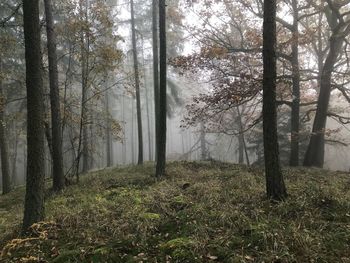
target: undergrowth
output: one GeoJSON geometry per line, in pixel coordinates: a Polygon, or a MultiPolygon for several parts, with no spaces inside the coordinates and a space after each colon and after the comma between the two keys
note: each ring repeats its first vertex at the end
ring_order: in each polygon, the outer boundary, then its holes
{"type": "Polygon", "coordinates": [[[154,171],[152,163],[142,166],[111,169],[99,171],[83,176],[80,184],[71,186],[62,193],[48,196],[46,203],[46,221],[33,225],[31,231],[31,236],[24,238],[17,236],[21,220],[24,189],[20,188],[8,195],[0,197],[0,262],[182,262],[276,262],[350,262],[350,174],[300,168],[284,170],[289,196],[285,202],[274,204],[265,199],[264,188],[265,182],[263,170],[219,162],[178,162],[167,165],[166,179],[157,182],[152,176],[154,171]]]}

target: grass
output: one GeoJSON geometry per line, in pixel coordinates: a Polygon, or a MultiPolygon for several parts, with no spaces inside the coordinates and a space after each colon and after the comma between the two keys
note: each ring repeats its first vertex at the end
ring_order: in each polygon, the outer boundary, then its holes
{"type": "Polygon", "coordinates": [[[153,168],[151,164],[137,167],[127,167],[95,172],[84,176],[80,184],[69,187],[62,194],[49,196],[46,201],[46,221],[32,226],[32,236],[24,239],[18,238],[18,232],[21,221],[24,189],[20,188],[8,195],[0,197],[0,262],[192,262],[350,262],[350,174],[326,171],[318,169],[288,169],[284,171],[289,194],[288,200],[277,205],[265,200],[263,170],[218,162],[177,162],[168,164],[166,180],[157,182],[152,178],[153,168]]]}

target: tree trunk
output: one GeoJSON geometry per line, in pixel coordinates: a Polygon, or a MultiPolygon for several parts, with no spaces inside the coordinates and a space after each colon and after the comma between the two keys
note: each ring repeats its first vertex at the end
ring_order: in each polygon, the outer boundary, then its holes
{"type": "Polygon", "coordinates": [[[264,5],[263,41],[263,61],[264,65],[263,88],[263,125],[264,147],[265,169],[266,178],[267,198],[274,200],[281,200],[285,199],[287,195],[279,160],[279,150],[277,132],[277,120],[276,97],[276,19],[276,0],[265,0],[264,5]]]}
{"type": "Polygon", "coordinates": [[[238,163],[244,163],[243,159],[243,150],[244,152],[247,166],[250,166],[250,162],[247,147],[244,133],[244,129],[242,119],[242,114],[239,108],[239,106],[237,106],[237,110],[238,118],[240,132],[239,136],[240,144],[239,148],[240,147],[239,151],[241,151],[242,151],[242,157],[241,156],[241,152],[240,153],[240,159],[241,157],[243,161],[238,163]],[[242,150],[241,148],[242,146],[242,150]]]}
{"type": "MultiPolygon", "coordinates": [[[[88,172],[89,168],[89,153],[88,130],[88,113],[87,100],[88,78],[88,59],[89,45],[88,41],[89,37],[83,26],[81,29],[80,43],[81,53],[81,61],[82,83],[82,88],[81,111],[80,127],[79,136],[79,145],[78,149],[77,162],[77,181],[80,181],[78,176],[79,172],[79,166],[81,157],[83,162],[82,169],[82,173],[88,172]]],[[[79,6],[81,19],[83,19],[86,23],[88,18],[87,10],[88,8],[86,2],[84,8],[83,0],[79,0],[79,6]]]]}
{"type": "Polygon", "coordinates": [[[147,75],[145,63],[144,47],[144,43],[142,41],[142,48],[143,66],[144,84],[145,89],[146,105],[147,124],[148,136],[148,159],[150,162],[153,158],[152,153],[152,144],[151,123],[151,119],[149,105],[149,95],[147,81],[147,75]]]}
{"type": "Polygon", "coordinates": [[[153,63],[153,72],[154,92],[154,96],[155,126],[155,135],[154,133],[155,139],[155,161],[157,161],[157,157],[158,137],[159,113],[160,112],[159,107],[159,61],[158,38],[158,4],[158,0],[152,0],[152,41],[153,63]]]}
{"type": "Polygon", "coordinates": [[[298,23],[299,14],[297,0],[292,0],[293,15],[292,46],[292,61],[291,59],[292,67],[293,85],[292,89],[291,126],[291,143],[290,162],[290,166],[299,166],[299,143],[300,121],[300,83],[299,60],[299,30],[298,23]]]}
{"type": "Polygon", "coordinates": [[[18,151],[19,137],[19,133],[16,126],[16,122],[14,119],[13,123],[13,127],[14,126],[12,131],[15,133],[15,139],[13,147],[13,154],[11,160],[12,158],[12,185],[15,186],[18,184],[17,169],[17,161],[18,151]]]}
{"type": "Polygon", "coordinates": [[[159,80],[159,112],[158,110],[159,118],[159,122],[157,134],[156,136],[158,140],[157,143],[157,156],[156,177],[159,178],[163,177],[165,175],[166,155],[166,151],[167,113],[167,58],[166,35],[166,7],[165,0],[159,0],[159,41],[160,45],[159,50],[159,71],[160,75],[159,80]]]}
{"type": "Polygon", "coordinates": [[[151,127],[151,119],[150,121],[151,115],[150,117],[149,102],[148,90],[147,86],[145,86],[146,96],[146,108],[147,120],[148,138],[148,156],[149,161],[153,160],[152,152],[152,148],[151,127]]]}
{"type": "Polygon", "coordinates": [[[131,108],[132,106],[131,115],[132,115],[131,118],[131,146],[132,164],[135,164],[135,145],[134,141],[135,137],[134,132],[134,123],[135,125],[134,117],[135,113],[134,112],[134,99],[132,96],[131,101],[131,108]]]}
{"type": "MultiPolygon", "coordinates": [[[[89,138],[88,142],[89,148],[89,160],[88,169],[92,169],[96,167],[95,164],[95,158],[94,153],[95,151],[94,144],[95,146],[94,142],[95,141],[90,138],[94,138],[94,132],[93,125],[95,117],[94,116],[93,112],[92,110],[90,116],[89,129],[88,131],[89,135],[88,139],[89,138]]],[[[96,145],[98,142],[98,140],[96,140],[96,145]]]]}
{"type": "MultiPolygon", "coordinates": [[[[5,194],[9,193],[12,189],[11,179],[9,166],[9,162],[8,145],[6,135],[5,109],[5,100],[4,96],[1,75],[0,78],[0,143],[1,159],[2,181],[2,193],[5,194]]],[[[0,59],[0,73],[2,73],[2,62],[0,59]]]]}
{"type": "Polygon", "coordinates": [[[45,135],[49,151],[49,153],[52,160],[53,153],[52,140],[50,127],[48,122],[44,121],[45,135]]]}
{"type": "MultiPolygon", "coordinates": [[[[125,121],[125,94],[122,94],[122,116],[123,130],[125,133],[126,128],[125,121]]],[[[127,156],[126,142],[126,138],[124,134],[124,137],[122,147],[122,163],[125,164],[126,164],[127,160],[126,156],[127,156]]]]}
{"type": "Polygon", "coordinates": [[[201,156],[201,160],[206,160],[207,158],[207,153],[206,142],[204,124],[205,123],[201,122],[200,138],[200,142],[201,156]]]}
{"type": "Polygon", "coordinates": [[[23,17],[24,27],[25,49],[26,73],[27,105],[27,166],[26,189],[23,224],[22,229],[25,233],[32,224],[43,220],[44,216],[44,182],[45,176],[44,169],[45,165],[44,154],[44,125],[43,102],[44,98],[43,93],[43,89],[41,63],[41,47],[40,31],[39,8],[39,0],[23,0],[23,17]]]}
{"type": "MultiPolygon", "coordinates": [[[[82,173],[84,173],[88,172],[89,168],[89,156],[90,158],[89,151],[89,144],[88,127],[89,119],[87,103],[86,98],[87,100],[87,81],[84,81],[82,89],[83,94],[82,95],[82,111],[81,115],[82,135],[82,159],[83,163],[82,168],[82,173]]],[[[83,73],[87,75],[87,70],[83,73]]]]}
{"type": "Polygon", "coordinates": [[[325,135],[325,131],[327,118],[327,114],[331,91],[331,78],[335,63],[339,54],[340,54],[342,45],[344,40],[342,35],[339,35],[339,32],[334,32],[330,39],[330,49],[322,70],[320,91],[318,99],[316,115],[314,120],[312,132],[309,144],[306,153],[304,161],[304,166],[308,166],[323,167],[324,161],[325,135]]]}
{"type": "Polygon", "coordinates": [[[59,191],[63,189],[65,185],[65,181],[63,168],[62,145],[61,111],[60,106],[59,88],[58,79],[57,57],[56,38],[54,27],[53,17],[52,10],[52,4],[51,0],[44,0],[46,20],[47,38],[48,57],[49,67],[50,92],[51,114],[51,121],[52,129],[51,127],[52,137],[52,150],[53,172],[53,191],[59,191]]]}
{"type": "MultiPolygon", "coordinates": [[[[310,166],[323,167],[324,163],[325,137],[325,133],[328,109],[331,92],[332,91],[331,84],[332,73],[338,57],[341,52],[341,49],[344,42],[344,37],[347,36],[350,30],[350,24],[339,18],[338,11],[335,11],[328,6],[325,12],[328,22],[332,30],[332,34],[329,40],[329,51],[322,68],[322,73],[320,79],[320,90],[317,104],[317,108],[310,140],[306,153],[304,161],[304,166],[310,166]]],[[[317,51],[322,54],[322,50],[317,51]]]]}
{"type": "Polygon", "coordinates": [[[107,159],[106,162],[107,167],[111,167],[113,165],[113,161],[112,157],[113,155],[113,150],[111,138],[111,123],[110,118],[111,118],[109,110],[109,93],[107,90],[105,97],[105,105],[107,117],[106,120],[106,155],[107,159]]]}
{"type": "Polygon", "coordinates": [[[137,116],[138,138],[138,165],[143,164],[143,151],[142,118],[141,108],[140,89],[139,68],[137,49],[136,38],[135,20],[134,17],[134,1],[132,0],[130,1],[131,13],[131,22],[132,36],[133,58],[134,69],[135,79],[136,102],[137,116]]]}
{"type": "Polygon", "coordinates": [[[240,164],[244,164],[244,149],[243,138],[243,134],[240,133],[238,136],[238,163],[240,164]]]}

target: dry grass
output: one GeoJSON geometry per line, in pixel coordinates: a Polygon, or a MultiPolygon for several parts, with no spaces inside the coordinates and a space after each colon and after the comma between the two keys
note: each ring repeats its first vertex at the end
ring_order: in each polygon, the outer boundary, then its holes
{"type": "Polygon", "coordinates": [[[350,262],[350,175],[316,169],[289,169],[284,171],[289,192],[288,201],[278,204],[273,204],[265,200],[263,171],[225,163],[209,163],[181,162],[169,164],[167,168],[167,179],[157,183],[152,177],[153,169],[151,164],[139,167],[128,167],[96,172],[85,176],[79,185],[71,186],[62,194],[49,197],[46,202],[47,221],[33,227],[33,235],[28,239],[15,239],[22,212],[23,188],[5,197],[0,197],[0,241],[4,246],[0,260],[7,262],[205,262],[350,262]]]}

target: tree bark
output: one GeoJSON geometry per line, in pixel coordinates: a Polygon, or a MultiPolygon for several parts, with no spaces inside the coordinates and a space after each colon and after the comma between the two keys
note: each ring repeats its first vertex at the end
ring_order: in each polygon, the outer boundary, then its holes
{"type": "Polygon", "coordinates": [[[133,164],[135,164],[135,141],[134,126],[135,122],[134,118],[135,114],[134,109],[135,107],[133,101],[134,103],[134,99],[132,96],[131,101],[131,108],[132,106],[131,115],[131,151],[132,159],[131,157],[132,163],[133,164]]]}
{"type": "Polygon", "coordinates": [[[39,8],[39,0],[23,0],[23,16],[24,28],[25,50],[26,72],[27,106],[27,166],[26,189],[24,208],[24,214],[22,230],[25,233],[32,224],[43,220],[44,216],[44,184],[45,174],[44,169],[45,165],[44,154],[44,146],[45,148],[44,137],[43,90],[41,63],[41,47],[40,31],[39,8]]]}
{"type": "MultiPolygon", "coordinates": [[[[88,33],[85,34],[85,38],[84,37],[84,33],[82,33],[82,112],[81,116],[82,128],[82,160],[83,158],[82,172],[84,173],[88,172],[89,168],[89,140],[88,136],[89,110],[87,105],[88,79],[89,79],[88,74],[89,69],[88,62],[89,43],[85,43],[89,41],[84,39],[89,39],[88,38],[88,33]]],[[[87,20],[87,6],[85,6],[85,20],[87,20]]]]}
{"type": "Polygon", "coordinates": [[[265,168],[267,196],[270,199],[278,201],[285,199],[287,195],[279,160],[279,150],[277,132],[277,120],[276,97],[276,0],[265,0],[264,5],[263,41],[263,62],[264,66],[263,87],[263,125],[264,147],[265,168]]]}
{"type": "Polygon", "coordinates": [[[111,118],[109,110],[109,93],[107,90],[105,97],[105,105],[107,117],[106,120],[106,160],[107,158],[106,163],[107,167],[111,167],[113,164],[113,150],[111,136],[111,123],[110,118],[111,118]]]}
{"type": "Polygon", "coordinates": [[[14,132],[15,136],[15,138],[13,148],[13,154],[11,159],[12,163],[11,162],[12,170],[11,168],[12,181],[12,185],[15,186],[18,184],[17,169],[17,161],[18,151],[19,137],[19,133],[17,129],[16,122],[17,121],[13,121],[13,127],[12,131],[14,132]]]}
{"type": "Polygon", "coordinates": [[[159,117],[159,121],[157,137],[157,156],[156,177],[159,178],[163,177],[165,175],[166,155],[166,151],[167,113],[167,58],[166,35],[166,7],[165,0],[159,0],[159,44],[160,42],[159,51],[159,76],[159,112],[158,110],[159,117]]]}
{"type": "Polygon", "coordinates": [[[239,134],[238,137],[238,163],[240,164],[244,164],[244,147],[243,138],[243,134],[239,134]]]}
{"type": "Polygon", "coordinates": [[[59,191],[63,189],[65,185],[65,181],[63,167],[62,144],[61,112],[60,103],[58,77],[57,55],[56,36],[54,28],[53,16],[52,11],[52,4],[51,0],[44,0],[46,20],[47,40],[48,55],[49,69],[50,93],[51,115],[52,150],[53,172],[53,191],[59,191]]]}
{"type": "Polygon", "coordinates": [[[299,14],[297,0],[293,0],[292,3],[293,14],[292,47],[291,61],[292,65],[292,90],[291,123],[291,143],[290,162],[290,166],[299,166],[299,143],[300,121],[300,82],[299,59],[299,28],[298,23],[299,14]]]}
{"type": "MultiPolygon", "coordinates": [[[[152,153],[152,140],[151,135],[152,137],[151,130],[151,119],[150,121],[151,115],[150,117],[149,103],[148,88],[149,87],[145,86],[146,96],[146,107],[147,121],[148,139],[148,159],[150,162],[153,158],[152,153]]],[[[146,79],[146,74],[145,77],[146,79]]]]}
{"type": "Polygon", "coordinates": [[[200,127],[200,142],[201,156],[201,160],[206,160],[207,158],[207,153],[206,140],[205,135],[206,135],[205,131],[204,124],[205,123],[201,122],[200,127]]]}
{"type": "MultiPolygon", "coordinates": [[[[10,192],[12,190],[12,186],[9,165],[9,160],[8,145],[6,137],[6,131],[5,110],[5,101],[2,82],[2,78],[0,75],[0,147],[1,159],[2,181],[2,194],[6,194],[10,192]]],[[[0,59],[0,73],[2,73],[2,62],[0,59]]]]}
{"type": "Polygon", "coordinates": [[[136,102],[137,117],[138,137],[138,165],[143,164],[143,151],[142,118],[141,109],[140,88],[139,67],[137,50],[136,37],[135,21],[134,14],[134,1],[132,0],[130,1],[131,13],[131,24],[132,38],[133,56],[134,72],[135,80],[136,102]]]}
{"type": "Polygon", "coordinates": [[[244,152],[247,166],[250,166],[250,162],[247,147],[244,133],[244,129],[242,119],[242,113],[239,108],[239,106],[237,106],[237,110],[239,126],[240,131],[239,138],[239,164],[244,163],[243,156],[243,150],[244,152]],[[241,160],[242,157],[242,162],[241,160]],[[242,150],[242,154],[241,152],[242,150]]]}
{"type": "Polygon", "coordinates": [[[149,96],[147,79],[147,75],[145,63],[144,46],[144,42],[142,39],[142,51],[143,65],[144,85],[145,89],[146,107],[147,122],[147,126],[148,134],[147,132],[148,138],[148,159],[149,161],[153,160],[152,151],[153,144],[152,143],[151,124],[151,120],[149,102],[149,96]]]}
{"type": "MultiPolygon", "coordinates": [[[[89,37],[82,25],[80,37],[81,65],[81,69],[82,77],[81,75],[82,87],[81,110],[80,122],[78,147],[76,167],[76,173],[77,181],[79,181],[79,177],[80,159],[82,158],[83,163],[82,166],[82,173],[88,172],[89,168],[89,154],[88,131],[88,126],[87,128],[88,120],[87,93],[88,85],[88,59],[89,45],[88,41],[89,37]]],[[[87,22],[88,17],[87,10],[87,1],[84,8],[83,0],[79,0],[79,14],[84,22],[87,22]]]]}
{"type": "MultiPolygon", "coordinates": [[[[122,163],[125,164],[126,164],[127,160],[126,155],[127,157],[126,140],[125,134],[123,139],[122,146],[122,163]]],[[[121,108],[122,113],[122,117],[123,131],[127,130],[126,129],[125,120],[125,94],[122,94],[122,110],[121,108]]]]}
{"type": "Polygon", "coordinates": [[[154,93],[154,100],[155,122],[155,161],[157,161],[157,157],[158,137],[159,113],[160,112],[159,107],[159,59],[158,36],[158,0],[152,0],[152,41],[153,63],[153,71],[154,93]]]}

